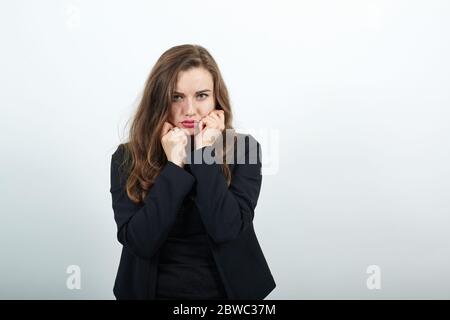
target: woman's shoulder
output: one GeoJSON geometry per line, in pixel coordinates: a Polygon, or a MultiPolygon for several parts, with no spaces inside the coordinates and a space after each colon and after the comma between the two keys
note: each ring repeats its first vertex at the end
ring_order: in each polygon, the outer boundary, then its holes
{"type": "Polygon", "coordinates": [[[123,176],[127,177],[130,171],[131,165],[131,154],[129,151],[129,143],[123,143],[119,144],[114,152],[111,157],[111,170],[116,174],[125,175],[123,176]]]}
{"type": "Polygon", "coordinates": [[[129,144],[128,142],[126,143],[120,143],[116,148],[116,149],[112,155],[112,160],[118,162],[122,162],[124,158],[126,152],[128,151],[129,144]]]}
{"type": "Polygon", "coordinates": [[[129,155],[128,151],[129,143],[120,143],[116,148],[114,152],[111,157],[111,171],[112,179],[118,179],[119,176],[121,185],[128,178],[130,166],[129,165],[129,155]]]}

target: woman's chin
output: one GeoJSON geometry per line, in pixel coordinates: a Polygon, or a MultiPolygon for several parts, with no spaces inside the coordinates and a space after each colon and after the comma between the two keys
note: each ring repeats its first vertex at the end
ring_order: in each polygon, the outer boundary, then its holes
{"type": "Polygon", "coordinates": [[[191,136],[193,136],[195,131],[195,128],[185,128],[186,131],[187,129],[188,134],[191,136]]]}
{"type": "Polygon", "coordinates": [[[188,128],[183,126],[179,126],[180,129],[184,129],[182,130],[187,133],[187,134],[191,136],[195,136],[198,132],[198,128],[197,130],[197,132],[195,127],[191,128],[188,128]]]}

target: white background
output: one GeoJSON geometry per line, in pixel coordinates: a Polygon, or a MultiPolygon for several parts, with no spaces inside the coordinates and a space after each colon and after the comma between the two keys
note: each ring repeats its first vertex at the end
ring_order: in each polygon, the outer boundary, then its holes
{"type": "Polygon", "coordinates": [[[273,157],[263,183],[254,221],[257,235],[278,286],[266,299],[337,299],[450,298],[450,171],[450,109],[450,1],[123,1],[28,1],[2,1],[0,5],[0,109],[0,198],[0,299],[114,299],[112,289],[120,256],[109,191],[110,156],[126,136],[123,128],[135,108],[144,83],[156,59],[171,46],[188,43],[204,45],[218,62],[231,95],[235,128],[260,130],[255,136],[262,144],[263,162],[273,157]],[[81,267],[81,290],[69,290],[66,286],[68,265],[81,267]],[[369,290],[366,285],[368,265],[381,267],[381,290],[369,290]],[[268,143],[263,134],[272,130],[279,133],[278,143],[268,143]]]}

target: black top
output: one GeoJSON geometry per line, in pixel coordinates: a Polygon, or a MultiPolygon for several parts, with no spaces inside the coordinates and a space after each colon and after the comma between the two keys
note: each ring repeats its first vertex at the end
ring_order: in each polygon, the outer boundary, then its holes
{"type": "MultiPolygon", "coordinates": [[[[161,248],[158,266],[156,293],[156,299],[227,299],[225,290],[217,270],[211,250],[208,243],[207,234],[199,213],[194,203],[195,193],[195,188],[193,188],[186,198],[180,210],[165,242],[161,248]]],[[[188,166],[185,166],[186,171],[191,172],[188,166]]]]}
{"type": "MultiPolygon", "coordinates": [[[[195,212],[198,212],[207,233],[207,238],[223,284],[229,299],[263,299],[274,289],[276,285],[255,233],[253,220],[262,180],[261,167],[260,145],[252,136],[238,133],[238,139],[243,138],[245,142],[245,159],[256,151],[259,155],[256,163],[236,162],[230,165],[232,176],[231,185],[228,187],[220,163],[188,163],[191,173],[169,161],[163,167],[142,203],[135,203],[129,198],[126,188],[128,173],[121,164],[125,157],[126,144],[121,144],[111,157],[111,185],[112,207],[117,228],[117,239],[123,246],[113,290],[116,299],[155,299],[158,265],[162,246],[173,241],[168,241],[168,235],[174,226],[188,194],[195,188],[195,212]]],[[[213,152],[212,147],[203,147],[193,153],[201,158],[202,154],[213,152]]]]}

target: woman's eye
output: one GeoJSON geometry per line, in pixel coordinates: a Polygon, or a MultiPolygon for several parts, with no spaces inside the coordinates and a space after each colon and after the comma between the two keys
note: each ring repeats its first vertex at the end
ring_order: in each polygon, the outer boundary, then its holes
{"type": "MultiPolygon", "coordinates": [[[[199,98],[201,100],[206,99],[204,98],[208,97],[208,94],[202,93],[198,95],[197,94],[197,98],[199,98]]],[[[179,95],[174,95],[173,97],[173,101],[180,101],[183,97],[179,95]]]]}

